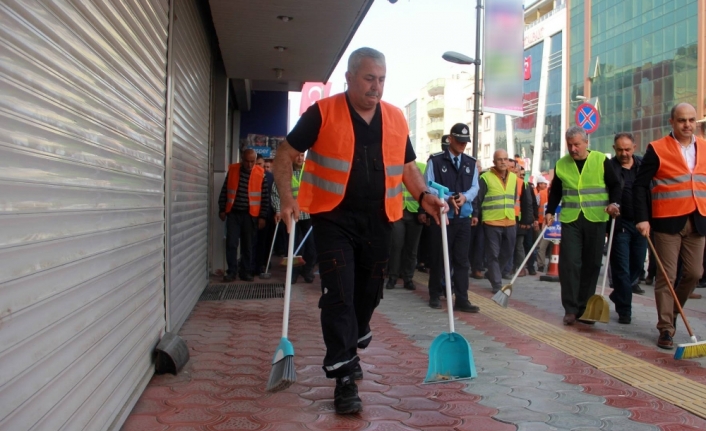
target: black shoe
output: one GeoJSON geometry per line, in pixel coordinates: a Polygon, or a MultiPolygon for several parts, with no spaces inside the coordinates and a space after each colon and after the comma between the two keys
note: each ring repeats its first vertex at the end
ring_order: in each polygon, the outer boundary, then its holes
{"type": "Polygon", "coordinates": [[[505,279],[511,280],[513,278],[513,274],[505,273],[506,274],[502,274],[502,278],[505,279]]]}
{"type": "Polygon", "coordinates": [[[303,276],[305,282],[310,284],[314,282],[315,278],[313,274],[309,274],[303,276]]]}
{"type": "Polygon", "coordinates": [[[232,282],[236,280],[236,276],[232,274],[227,274],[229,273],[225,274],[223,278],[223,282],[232,282]]]}
{"type": "Polygon", "coordinates": [[[358,395],[358,389],[355,383],[352,375],[336,379],[336,385],[334,393],[334,406],[337,414],[355,414],[361,412],[363,408],[361,399],[358,395]]]}
{"type": "Polygon", "coordinates": [[[702,279],[701,281],[700,279],[696,287],[701,288],[706,288],[706,279],[702,279]]]}
{"type": "Polygon", "coordinates": [[[454,311],[464,312],[469,313],[476,313],[480,311],[479,307],[471,304],[470,302],[466,300],[467,301],[459,303],[457,302],[454,306],[454,311]]]}
{"type": "Polygon", "coordinates": [[[674,349],[673,343],[673,339],[669,332],[665,330],[661,332],[660,337],[659,337],[657,342],[657,346],[663,349],[670,350],[674,349]]]}
{"type": "Polygon", "coordinates": [[[431,297],[429,300],[429,307],[435,309],[439,309],[443,308],[441,306],[440,299],[437,297],[431,297]]]}
{"type": "Polygon", "coordinates": [[[618,323],[623,324],[630,324],[631,322],[631,317],[626,315],[619,315],[618,323]]]}
{"type": "Polygon", "coordinates": [[[536,275],[537,273],[537,271],[533,268],[529,268],[528,271],[529,275],[536,275]]]}
{"type": "Polygon", "coordinates": [[[352,374],[354,380],[362,380],[364,376],[362,368],[359,362],[355,367],[352,374]]]}
{"type": "Polygon", "coordinates": [[[394,289],[395,287],[395,282],[390,278],[385,285],[385,288],[389,290],[394,289]]]}
{"type": "Polygon", "coordinates": [[[240,277],[241,280],[244,281],[254,281],[254,277],[252,275],[248,274],[241,274],[240,277]]]}
{"type": "Polygon", "coordinates": [[[292,285],[297,283],[299,274],[298,273],[294,273],[292,274],[291,283],[292,285]]]}
{"type": "Polygon", "coordinates": [[[403,287],[407,290],[416,290],[416,287],[413,281],[411,280],[407,280],[406,282],[405,280],[403,287]]]}
{"type": "Polygon", "coordinates": [[[640,287],[639,284],[634,284],[632,287],[632,293],[642,295],[645,293],[645,290],[640,287]]]}
{"type": "Polygon", "coordinates": [[[654,281],[654,277],[652,276],[648,276],[647,278],[646,276],[645,283],[647,285],[652,285],[654,281]]]}
{"type": "MultiPolygon", "coordinates": [[[[589,325],[594,325],[595,323],[595,321],[588,320],[577,318],[576,321],[577,321],[584,324],[589,325]]],[[[580,313],[581,316],[584,313],[580,313]]]]}

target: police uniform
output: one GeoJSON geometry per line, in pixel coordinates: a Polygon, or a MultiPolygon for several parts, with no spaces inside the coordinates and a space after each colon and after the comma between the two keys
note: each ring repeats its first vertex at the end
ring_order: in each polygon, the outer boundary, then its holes
{"type": "MultiPolygon", "coordinates": [[[[467,196],[467,200],[456,215],[452,209],[448,214],[449,221],[447,238],[449,250],[450,264],[453,273],[452,278],[453,290],[456,296],[456,306],[468,303],[469,265],[468,256],[471,237],[471,226],[470,219],[472,212],[471,203],[478,189],[478,174],[475,159],[465,154],[459,155],[459,167],[457,168],[453,160],[453,156],[448,149],[430,156],[425,173],[426,181],[433,181],[444,186],[449,189],[449,195],[443,196],[444,200],[457,193],[466,194],[470,192],[472,196],[467,196]]],[[[442,255],[441,227],[433,223],[430,227],[430,239],[432,254],[432,262],[429,282],[430,306],[436,308],[433,303],[442,293],[441,281],[444,274],[442,255]]]]}

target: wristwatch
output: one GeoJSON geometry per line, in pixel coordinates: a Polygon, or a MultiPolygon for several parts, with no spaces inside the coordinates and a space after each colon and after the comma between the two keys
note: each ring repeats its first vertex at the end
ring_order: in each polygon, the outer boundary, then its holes
{"type": "Polygon", "coordinates": [[[425,195],[430,194],[431,194],[431,192],[427,190],[424,190],[420,195],[418,199],[418,202],[421,207],[422,203],[422,199],[423,200],[425,195]]]}
{"type": "Polygon", "coordinates": [[[612,203],[609,205],[613,205],[617,207],[616,208],[620,209],[620,204],[616,203],[612,203]]]}

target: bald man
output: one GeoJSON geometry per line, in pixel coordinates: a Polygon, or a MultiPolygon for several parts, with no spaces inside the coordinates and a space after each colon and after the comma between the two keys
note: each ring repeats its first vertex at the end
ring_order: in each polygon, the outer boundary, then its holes
{"type": "Polygon", "coordinates": [[[246,149],[242,154],[242,163],[230,164],[219,198],[219,216],[221,220],[226,221],[227,233],[226,258],[228,267],[223,282],[233,282],[236,278],[236,267],[242,281],[254,281],[251,267],[253,242],[257,229],[263,229],[266,224],[266,220],[269,209],[269,190],[267,186],[264,169],[256,164],[257,155],[253,149],[246,149]],[[237,253],[240,244],[240,259],[239,266],[237,253]]]}

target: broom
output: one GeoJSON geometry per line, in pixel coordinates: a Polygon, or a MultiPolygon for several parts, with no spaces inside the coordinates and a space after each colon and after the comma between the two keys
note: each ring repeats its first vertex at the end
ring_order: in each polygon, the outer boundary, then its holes
{"type": "MultiPolygon", "coordinates": [[[[292,343],[287,339],[288,331],[288,325],[291,291],[292,265],[292,259],[289,259],[287,265],[286,272],[284,298],[284,305],[282,329],[282,337],[273,358],[271,371],[266,389],[269,393],[284,390],[296,382],[296,372],[294,364],[294,349],[292,343]]],[[[294,236],[295,221],[292,217],[289,241],[288,244],[288,255],[292,257],[294,246],[294,236]]]]}
{"type": "Polygon", "coordinates": [[[669,289],[674,299],[675,303],[690,336],[692,343],[678,344],[674,356],[675,359],[688,359],[702,357],[706,356],[706,341],[699,342],[692,330],[687,320],[675,291],[650,238],[647,235],[647,240],[662,274],[666,281],[669,289]]]}
{"type": "Polygon", "coordinates": [[[534,244],[526,255],[524,260],[520,266],[509,284],[504,285],[491,299],[503,308],[507,308],[508,300],[512,293],[513,284],[520,273],[529,259],[531,255],[543,237],[544,233],[549,225],[545,225],[534,244]]]}
{"type": "MultiPolygon", "coordinates": [[[[306,263],[302,256],[297,255],[300,250],[311,232],[313,227],[313,224],[309,229],[297,248],[294,252],[294,256],[292,259],[288,257],[283,258],[280,264],[283,266],[288,264],[290,260],[293,260],[292,266],[302,266],[306,263]]],[[[291,252],[290,254],[287,256],[291,256],[291,252]]]]}

